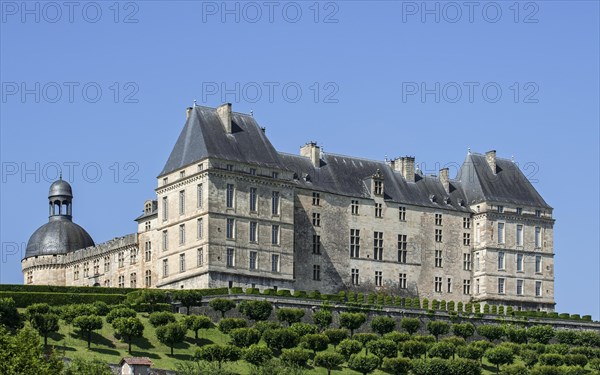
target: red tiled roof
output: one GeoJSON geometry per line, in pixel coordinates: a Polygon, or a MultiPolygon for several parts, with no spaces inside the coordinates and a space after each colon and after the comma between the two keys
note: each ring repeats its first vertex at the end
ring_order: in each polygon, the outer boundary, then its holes
{"type": "Polygon", "coordinates": [[[126,357],[121,360],[120,365],[124,362],[130,365],[146,365],[151,366],[152,364],[151,360],[149,358],[145,357],[126,357]]]}

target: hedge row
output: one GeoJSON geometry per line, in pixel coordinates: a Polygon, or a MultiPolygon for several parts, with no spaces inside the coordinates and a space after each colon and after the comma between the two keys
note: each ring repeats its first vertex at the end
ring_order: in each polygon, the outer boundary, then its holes
{"type": "Polygon", "coordinates": [[[109,305],[119,304],[125,302],[126,296],[122,294],[101,294],[83,293],[79,294],[73,293],[55,293],[33,292],[23,292],[1,291],[0,294],[0,298],[12,298],[15,302],[16,306],[20,308],[24,308],[32,304],[43,302],[54,306],[59,305],[89,303],[100,301],[104,302],[109,305]]]}
{"type": "Polygon", "coordinates": [[[0,292],[32,292],[55,293],[73,293],[84,294],[88,293],[97,294],[125,294],[139,289],[131,288],[114,288],[110,287],[70,286],[35,285],[2,284],[0,284],[0,292]]]}

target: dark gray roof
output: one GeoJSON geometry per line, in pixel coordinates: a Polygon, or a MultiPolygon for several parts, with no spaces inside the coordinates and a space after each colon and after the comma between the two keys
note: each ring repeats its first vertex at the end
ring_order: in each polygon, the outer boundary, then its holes
{"type": "Polygon", "coordinates": [[[25,255],[25,258],[41,255],[65,254],[85,247],[94,246],[94,242],[89,234],[80,226],[74,223],[65,216],[52,216],[49,222],[40,227],[33,233],[28,242],[25,255]]]}
{"type": "Polygon", "coordinates": [[[322,155],[320,168],[315,168],[309,158],[280,152],[280,158],[285,168],[293,171],[298,175],[297,184],[301,187],[362,198],[371,198],[370,189],[370,179],[379,169],[384,179],[384,198],[390,201],[407,204],[454,210],[469,211],[467,207],[461,205],[466,199],[461,189],[457,189],[455,180],[450,182],[450,193],[448,194],[437,177],[416,175],[415,182],[407,182],[401,174],[395,171],[387,163],[353,157],[337,155],[329,153],[322,155]],[[448,203],[444,203],[446,198],[450,198],[448,203]],[[435,196],[435,202],[431,200],[435,196]]]}
{"type": "Polygon", "coordinates": [[[192,109],[183,129],[159,177],[196,162],[207,157],[213,157],[227,160],[244,162],[272,167],[281,167],[278,154],[262,130],[252,116],[235,112],[232,113],[232,134],[227,134],[221,124],[215,108],[197,106],[192,109]]]}
{"type": "Polygon", "coordinates": [[[72,189],[69,183],[61,178],[61,179],[58,180],[52,183],[49,190],[49,197],[57,196],[61,196],[72,197],[72,189]]]}
{"type": "Polygon", "coordinates": [[[469,204],[487,201],[506,203],[544,208],[551,208],[536,190],[524,174],[522,173],[517,164],[510,160],[501,158],[496,158],[496,173],[494,174],[491,167],[487,163],[485,155],[473,153],[467,156],[458,173],[457,178],[460,182],[459,186],[463,189],[464,193],[468,200],[469,204]]]}

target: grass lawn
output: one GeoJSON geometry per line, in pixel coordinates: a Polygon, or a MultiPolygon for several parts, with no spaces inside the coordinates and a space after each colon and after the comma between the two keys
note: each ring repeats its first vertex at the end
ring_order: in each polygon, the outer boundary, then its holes
{"type": "MultiPolygon", "coordinates": [[[[96,358],[104,362],[116,364],[124,357],[131,356],[149,357],[154,363],[153,368],[175,370],[177,362],[191,360],[194,353],[198,346],[212,343],[223,344],[229,342],[229,336],[222,333],[216,328],[199,331],[199,339],[195,340],[193,331],[189,331],[184,342],[175,346],[174,355],[170,356],[170,348],[160,343],[156,337],[154,327],[148,322],[148,314],[138,314],[145,327],[143,338],[134,340],[132,344],[132,354],[127,353],[128,344],[115,338],[112,326],[104,321],[104,327],[92,335],[91,349],[88,349],[86,340],[78,335],[72,326],[64,324],[61,320],[61,327],[60,331],[51,335],[48,340],[48,344],[54,347],[60,355],[70,358],[82,357],[87,358],[96,358]]],[[[225,365],[231,370],[237,373],[245,374],[249,372],[248,364],[242,360],[225,365]]],[[[495,367],[484,361],[484,369],[483,374],[495,374],[495,367]]],[[[309,368],[308,374],[327,374],[326,370],[322,368],[309,368]]],[[[344,367],[343,371],[332,371],[332,374],[360,374],[344,367]]],[[[374,374],[382,375],[387,373],[377,370],[374,374]]],[[[178,320],[182,319],[184,315],[176,314],[178,320]]],[[[333,350],[332,346],[327,350],[333,350]]]]}

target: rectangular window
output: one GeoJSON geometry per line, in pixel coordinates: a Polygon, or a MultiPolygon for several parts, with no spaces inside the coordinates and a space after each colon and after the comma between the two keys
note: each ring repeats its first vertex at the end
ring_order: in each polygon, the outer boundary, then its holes
{"type": "Polygon", "coordinates": [[[540,255],[536,255],[535,258],[535,273],[541,273],[542,271],[542,256],[540,255]]]}
{"type": "Polygon", "coordinates": [[[148,231],[151,229],[151,223],[150,221],[146,221],[145,224],[145,230],[148,231]]]}
{"type": "Polygon", "coordinates": [[[405,273],[400,273],[399,276],[399,288],[402,289],[406,289],[407,287],[407,274],[405,273]]]}
{"type": "Polygon", "coordinates": [[[320,275],[320,265],[313,265],[313,280],[318,281],[320,281],[321,280],[320,275]]]}
{"type": "Polygon", "coordinates": [[[406,221],[406,207],[402,206],[400,206],[399,209],[399,220],[402,221],[406,221]]]}
{"type": "Polygon", "coordinates": [[[232,248],[227,248],[226,253],[226,261],[227,267],[234,267],[235,263],[235,250],[232,248]]]}
{"type": "Polygon", "coordinates": [[[312,213],[312,222],[313,226],[318,227],[320,226],[321,222],[321,218],[320,213],[312,213]]]}
{"type": "Polygon", "coordinates": [[[535,227],[535,248],[541,248],[541,227],[535,227]]]}
{"type": "Polygon", "coordinates": [[[521,279],[517,280],[517,284],[516,293],[518,295],[523,295],[523,290],[524,280],[519,280],[521,279]]]}
{"type": "Polygon", "coordinates": [[[382,286],[382,271],[375,271],[375,286],[382,286]]]}
{"type": "Polygon", "coordinates": [[[524,255],[520,253],[519,252],[516,256],[516,268],[517,272],[521,272],[523,271],[524,255]]]}
{"type": "Polygon", "coordinates": [[[280,256],[277,254],[272,254],[271,259],[271,271],[274,272],[280,272],[280,256]]]}
{"type": "Polygon", "coordinates": [[[503,213],[504,211],[504,206],[500,205],[498,205],[497,208],[497,212],[499,213],[503,213]]]}
{"type": "Polygon", "coordinates": [[[505,240],[504,241],[505,235],[504,230],[505,224],[500,222],[499,224],[498,222],[498,243],[500,244],[504,244],[505,240]]]}
{"type": "Polygon", "coordinates": [[[197,166],[197,172],[200,172],[204,170],[204,163],[199,163],[197,166]]]}
{"type": "Polygon", "coordinates": [[[118,287],[120,288],[124,288],[125,286],[125,277],[126,276],[122,275],[120,277],[119,275],[118,282],[118,287]]]}
{"type": "Polygon", "coordinates": [[[442,250],[435,250],[435,267],[440,268],[442,268],[443,267],[442,262],[442,250]]]}
{"type": "Polygon", "coordinates": [[[471,221],[470,218],[463,218],[463,228],[466,229],[470,229],[471,225],[471,221]]]}
{"type": "Polygon", "coordinates": [[[278,245],[280,242],[280,236],[279,225],[272,225],[272,244],[274,245],[278,245]]]}
{"type": "Polygon", "coordinates": [[[380,203],[375,203],[375,217],[380,218],[382,218],[382,204],[380,203]]]}
{"type": "Polygon", "coordinates": [[[183,215],[185,212],[185,191],[183,190],[179,192],[179,215],[183,215]]]}
{"type": "Polygon", "coordinates": [[[179,259],[179,271],[181,272],[185,272],[186,268],[185,258],[185,254],[180,254],[179,259]]]}
{"type": "Polygon", "coordinates": [[[536,281],[535,286],[535,293],[536,297],[541,297],[542,295],[542,282],[540,281],[536,281]]]}
{"type": "Polygon", "coordinates": [[[234,206],[234,192],[235,192],[233,184],[227,184],[226,187],[226,204],[227,208],[233,208],[234,206]]]}
{"type": "Polygon", "coordinates": [[[199,248],[198,250],[197,248],[197,267],[199,267],[203,266],[204,262],[204,253],[203,248],[199,248]]]}
{"type": "Polygon", "coordinates": [[[249,225],[249,241],[256,244],[257,240],[258,226],[257,222],[250,222],[249,225]]]}
{"type": "Polygon", "coordinates": [[[125,257],[124,252],[119,252],[118,255],[118,267],[120,268],[124,267],[124,263],[125,257]]]}
{"type": "Polygon", "coordinates": [[[505,270],[505,253],[503,252],[498,252],[498,270],[505,270]]]}
{"type": "Polygon", "coordinates": [[[168,183],[168,177],[164,177],[162,181],[163,181],[163,185],[167,185],[168,183]]]}
{"type": "Polygon", "coordinates": [[[466,246],[470,246],[470,233],[463,233],[463,245],[466,246]]]}
{"type": "Polygon", "coordinates": [[[272,173],[272,178],[277,179],[279,175],[279,173],[274,171],[272,173]]]}
{"type": "Polygon", "coordinates": [[[254,176],[256,175],[256,170],[257,172],[256,168],[250,168],[250,174],[254,176]]]}
{"type": "Polygon", "coordinates": [[[438,242],[442,242],[443,239],[442,234],[442,229],[435,229],[435,241],[438,242]]]}
{"type": "Polygon", "coordinates": [[[184,171],[180,171],[180,178],[184,178],[185,176],[185,169],[184,171]]]}
{"type": "Polygon", "coordinates": [[[185,244],[185,224],[181,224],[180,226],[179,224],[179,244],[181,245],[185,244]]]}
{"type": "Polygon", "coordinates": [[[452,293],[452,278],[449,278],[448,276],[447,281],[447,293],[452,293]]]}
{"type": "Polygon", "coordinates": [[[350,257],[353,258],[359,258],[360,256],[360,230],[358,229],[351,229],[350,232],[350,257]]]}
{"type": "Polygon", "coordinates": [[[522,209],[521,207],[517,207],[516,210],[516,214],[518,215],[522,215],[522,209]]]}
{"type": "Polygon", "coordinates": [[[249,269],[252,270],[256,270],[257,268],[257,257],[258,253],[255,251],[250,251],[249,256],[249,269]]]}
{"type": "Polygon", "coordinates": [[[374,232],[374,243],[373,247],[374,253],[374,259],[377,260],[383,260],[383,232],[374,232]]]}
{"type": "Polygon", "coordinates": [[[434,284],[435,292],[441,293],[442,291],[442,277],[435,277],[434,280],[434,284]]]}
{"type": "Polygon", "coordinates": [[[85,277],[89,277],[89,262],[85,262],[83,266],[83,276],[85,277]]]}
{"type": "Polygon", "coordinates": [[[110,257],[108,256],[107,255],[104,259],[104,271],[105,273],[110,271],[110,257]]]}
{"type": "Polygon", "coordinates": [[[164,259],[163,262],[163,277],[168,277],[169,274],[168,259],[164,259]]]}
{"type": "Polygon", "coordinates": [[[469,280],[464,279],[463,282],[463,294],[467,295],[471,295],[470,294],[471,281],[469,280]]]}
{"type": "Polygon", "coordinates": [[[520,224],[516,226],[516,245],[519,246],[523,246],[523,225],[520,225],[520,224]]]}
{"type": "Polygon", "coordinates": [[[232,218],[227,218],[226,225],[226,238],[229,239],[234,239],[235,237],[235,220],[232,218]]]}
{"type": "Polygon", "coordinates": [[[479,271],[480,269],[480,254],[478,251],[475,256],[475,271],[479,271]]]}
{"type": "Polygon", "coordinates": [[[503,278],[498,278],[498,294],[505,294],[505,279],[503,278]]]}
{"type": "Polygon", "coordinates": [[[475,293],[478,294],[480,293],[480,279],[476,279],[475,282],[475,293]]]}
{"type": "Polygon", "coordinates": [[[167,197],[163,197],[162,200],[162,220],[165,221],[167,220],[168,216],[168,199],[167,197]]]}
{"type": "Polygon", "coordinates": [[[441,226],[442,224],[442,214],[435,214],[435,225],[437,226],[441,226]]]}
{"type": "Polygon", "coordinates": [[[251,212],[256,212],[257,210],[257,189],[255,188],[250,188],[249,197],[249,203],[250,207],[249,208],[251,212]]]}
{"type": "Polygon", "coordinates": [[[375,180],[374,183],[374,194],[377,195],[382,195],[383,193],[383,181],[379,180],[375,180]]]}
{"type": "Polygon", "coordinates": [[[279,215],[280,211],[280,197],[279,192],[275,191],[274,191],[272,193],[272,215],[279,215]]]}
{"type": "Polygon", "coordinates": [[[357,200],[352,200],[351,203],[351,214],[354,215],[358,215],[359,213],[359,201],[357,200]]]}
{"type": "Polygon", "coordinates": [[[352,285],[359,285],[359,269],[351,269],[351,281],[352,285]]]}
{"type": "Polygon", "coordinates": [[[481,240],[481,232],[480,223],[476,223],[475,232],[475,242],[477,245],[480,244],[481,240]]]}
{"type": "Polygon", "coordinates": [[[197,221],[197,239],[202,239],[203,237],[203,218],[198,218],[197,221]]]}
{"type": "Polygon", "coordinates": [[[146,270],[145,273],[145,286],[150,288],[152,283],[151,270],[146,270]]]}
{"type": "Polygon", "coordinates": [[[137,262],[137,258],[138,250],[136,249],[132,249],[130,252],[130,264],[136,264],[137,262]]]}
{"type": "Polygon", "coordinates": [[[471,254],[469,253],[464,253],[463,256],[463,269],[468,271],[471,270],[471,254]]]}
{"type": "Polygon", "coordinates": [[[226,167],[227,170],[229,171],[233,171],[233,165],[231,164],[227,164],[226,167]]]}
{"type": "Polygon", "coordinates": [[[164,230],[162,233],[162,250],[165,251],[168,249],[168,234],[167,230],[164,230]]]}
{"type": "Polygon", "coordinates": [[[320,206],[320,193],[314,192],[312,194],[312,205],[315,206],[320,206]]]}
{"type": "Polygon", "coordinates": [[[537,217],[541,217],[541,210],[535,210],[535,216],[537,217]]]}
{"type": "Polygon", "coordinates": [[[398,234],[398,262],[401,263],[407,263],[407,235],[402,234],[398,234]]]}
{"type": "Polygon", "coordinates": [[[312,249],[312,253],[315,254],[321,254],[321,244],[320,235],[313,235],[312,249]]]}
{"type": "Polygon", "coordinates": [[[198,184],[197,187],[197,208],[202,208],[203,206],[203,184],[198,184]]]}

